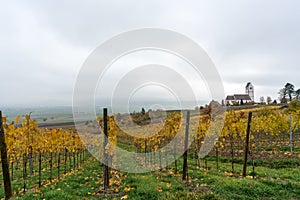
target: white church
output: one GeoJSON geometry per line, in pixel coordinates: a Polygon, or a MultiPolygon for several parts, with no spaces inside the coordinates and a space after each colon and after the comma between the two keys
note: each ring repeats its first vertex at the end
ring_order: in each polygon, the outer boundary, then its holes
{"type": "Polygon", "coordinates": [[[254,102],[254,87],[251,82],[248,82],[245,88],[245,93],[247,94],[240,94],[228,95],[225,100],[225,104],[227,105],[242,104],[250,103],[254,102]]]}

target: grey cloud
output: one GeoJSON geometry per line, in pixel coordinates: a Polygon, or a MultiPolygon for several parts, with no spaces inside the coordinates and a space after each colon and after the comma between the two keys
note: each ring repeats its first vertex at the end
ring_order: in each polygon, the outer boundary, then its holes
{"type": "Polygon", "coordinates": [[[0,50],[1,78],[0,82],[3,87],[1,95],[0,105],[13,104],[56,104],[71,104],[73,88],[79,68],[92,50],[104,41],[121,32],[146,27],[153,27],[170,29],[186,35],[200,44],[214,61],[224,81],[226,92],[238,90],[229,85],[243,86],[247,81],[252,81],[257,89],[257,96],[270,95],[274,98],[278,97],[277,92],[286,82],[291,82],[300,89],[299,69],[300,37],[300,2],[296,0],[283,1],[279,0],[253,1],[248,0],[236,1],[232,0],[226,1],[140,1],[136,0],[122,1],[103,1],[89,0],[84,2],[67,0],[57,1],[44,1],[32,0],[30,1],[4,1],[0,9],[0,50]]]}

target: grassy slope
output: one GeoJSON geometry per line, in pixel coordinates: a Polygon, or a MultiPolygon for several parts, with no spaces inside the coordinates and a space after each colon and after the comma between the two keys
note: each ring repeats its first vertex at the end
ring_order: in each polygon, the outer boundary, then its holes
{"type": "MultiPolygon", "coordinates": [[[[88,162],[80,169],[67,176],[60,182],[56,183],[52,183],[40,189],[30,191],[23,196],[20,196],[16,199],[31,199],[35,198],[40,199],[115,199],[127,198],[130,199],[221,199],[300,199],[300,168],[294,168],[292,169],[288,168],[276,170],[263,167],[257,167],[256,171],[259,178],[257,181],[250,178],[240,178],[238,175],[227,172],[231,169],[230,163],[220,163],[220,170],[215,170],[215,163],[209,160],[209,167],[212,169],[208,171],[191,167],[189,171],[190,178],[188,183],[182,183],[180,175],[174,175],[172,169],[144,174],[124,174],[118,173],[114,176],[121,176],[113,181],[111,193],[105,195],[97,192],[102,183],[101,174],[101,168],[98,162],[91,157],[88,162]]],[[[241,171],[242,166],[237,164],[235,166],[238,173],[241,171]]],[[[179,163],[181,165],[181,158],[179,163]]]]}

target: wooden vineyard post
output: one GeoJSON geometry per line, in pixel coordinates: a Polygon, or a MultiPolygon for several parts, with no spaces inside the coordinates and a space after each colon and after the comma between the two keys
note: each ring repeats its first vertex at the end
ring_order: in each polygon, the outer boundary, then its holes
{"type": "Polygon", "coordinates": [[[168,161],[168,151],[165,152],[166,156],[165,155],[166,159],[166,168],[168,171],[168,164],[169,166],[168,161]]]}
{"type": "Polygon", "coordinates": [[[162,169],[162,159],[161,150],[160,149],[158,150],[159,154],[159,165],[160,167],[159,168],[161,172],[162,169]]]}
{"type": "MultiPolygon", "coordinates": [[[[73,159],[73,169],[76,170],[76,149],[74,149],[72,153],[73,159]]],[[[74,147],[76,147],[76,137],[74,132],[73,137],[74,147]]]]}
{"type": "Polygon", "coordinates": [[[290,115],[290,151],[292,154],[293,150],[293,127],[292,129],[293,122],[293,118],[291,114],[290,115]]]}
{"type": "Polygon", "coordinates": [[[2,113],[0,110],[0,144],[2,169],[3,175],[4,187],[5,193],[5,197],[6,199],[10,199],[12,196],[12,190],[10,177],[9,168],[9,163],[7,155],[7,149],[5,141],[4,129],[3,126],[2,113]]]}
{"type": "Polygon", "coordinates": [[[147,144],[145,139],[144,144],[145,145],[144,152],[144,156],[145,164],[147,167],[147,156],[146,158],[147,150],[147,144]]]}
{"type": "Polygon", "coordinates": [[[40,149],[39,152],[39,171],[38,169],[39,173],[39,177],[38,186],[41,187],[42,183],[41,179],[42,177],[42,173],[41,175],[42,169],[42,154],[40,149]]]}
{"type": "Polygon", "coordinates": [[[103,147],[103,169],[104,187],[105,192],[109,187],[109,173],[108,160],[108,156],[106,152],[105,148],[108,142],[108,121],[107,108],[104,108],[103,111],[103,117],[104,127],[103,125],[104,131],[104,136],[103,147]]]}
{"type": "Polygon", "coordinates": [[[27,181],[26,183],[27,177],[27,157],[26,153],[23,153],[23,190],[24,194],[26,191],[27,181]]]}
{"type": "Polygon", "coordinates": [[[52,175],[53,161],[53,154],[51,150],[50,155],[50,164],[49,162],[50,166],[50,182],[52,182],[52,175]]]}
{"type": "Polygon", "coordinates": [[[64,157],[64,174],[68,173],[67,172],[67,148],[65,148],[64,157]]]}
{"type": "Polygon", "coordinates": [[[79,153],[80,165],[82,164],[82,149],[80,149],[79,153]]]}
{"type": "MultiPolygon", "coordinates": [[[[26,163],[27,165],[27,160],[29,157],[29,169],[30,175],[33,175],[33,159],[32,154],[33,148],[32,150],[33,137],[30,138],[30,132],[28,129],[27,134],[27,145],[28,147],[29,145],[28,150],[29,148],[28,155],[26,155],[26,157],[28,156],[28,158],[26,158],[26,163]],[[29,143],[30,140],[30,145],[29,143]]],[[[31,111],[28,115],[28,118],[26,118],[26,122],[28,127],[29,127],[31,114],[32,113],[31,111]]],[[[27,173],[26,171],[26,175],[27,177],[27,173]]]]}
{"type": "Polygon", "coordinates": [[[254,161],[253,148],[251,151],[252,167],[252,177],[254,180],[255,176],[255,165],[254,161]]]}
{"type": "Polygon", "coordinates": [[[80,162],[79,157],[79,149],[77,149],[76,153],[77,167],[78,169],[79,167],[79,160],[80,162]]]}
{"type": "Polygon", "coordinates": [[[75,149],[72,153],[73,159],[73,170],[76,170],[76,156],[75,149]]]}
{"type": "Polygon", "coordinates": [[[60,178],[60,150],[58,153],[57,166],[57,171],[58,181],[60,178]]]}
{"type": "Polygon", "coordinates": [[[81,150],[83,151],[82,154],[82,158],[84,164],[85,161],[85,149],[81,150]]]}
{"type": "Polygon", "coordinates": [[[215,147],[216,151],[216,165],[217,171],[219,168],[219,145],[218,147],[219,143],[220,142],[217,142],[215,147]]]}
{"type": "Polygon", "coordinates": [[[68,154],[69,158],[69,171],[73,170],[72,169],[72,155],[71,157],[72,152],[69,152],[69,156],[68,154]]]}
{"type": "Polygon", "coordinates": [[[243,177],[246,177],[247,163],[248,154],[249,150],[249,140],[250,136],[251,124],[252,116],[252,112],[249,112],[248,117],[247,132],[246,136],[246,140],[245,143],[246,141],[244,156],[243,174],[243,177]]]}
{"type": "Polygon", "coordinates": [[[183,171],[182,180],[187,180],[188,172],[187,174],[188,169],[188,165],[187,161],[188,151],[187,153],[188,148],[188,144],[189,130],[190,113],[190,111],[187,111],[186,126],[185,134],[184,149],[185,151],[183,157],[184,161],[183,162],[183,171]]]}
{"type": "Polygon", "coordinates": [[[175,144],[174,151],[174,156],[175,164],[174,162],[175,166],[175,173],[176,175],[178,171],[177,162],[176,155],[177,151],[176,153],[177,143],[177,139],[175,136],[174,141],[175,139],[174,144],[175,144]]]}
{"type": "Polygon", "coordinates": [[[31,145],[29,148],[29,159],[30,173],[31,177],[33,174],[33,152],[32,154],[33,150],[31,145]]]}
{"type": "Polygon", "coordinates": [[[230,133],[230,140],[231,154],[231,163],[232,173],[234,173],[234,140],[233,133],[230,133]]]}

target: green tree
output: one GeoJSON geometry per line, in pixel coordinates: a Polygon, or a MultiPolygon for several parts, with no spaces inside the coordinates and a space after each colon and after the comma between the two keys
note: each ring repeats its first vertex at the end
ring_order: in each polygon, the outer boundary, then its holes
{"type": "Polygon", "coordinates": [[[285,88],[287,92],[289,99],[290,103],[292,100],[292,96],[293,96],[295,91],[294,90],[294,85],[290,83],[287,83],[285,86],[285,88]]]}
{"type": "Polygon", "coordinates": [[[287,103],[288,101],[291,102],[293,98],[294,93],[295,93],[294,89],[294,85],[290,83],[286,83],[286,86],[285,84],[284,88],[281,89],[279,93],[280,95],[281,104],[282,103],[287,103]]]}
{"type": "Polygon", "coordinates": [[[145,112],[146,113],[144,108],[143,107],[141,112],[143,116],[144,114],[145,116],[145,112]]]}
{"type": "Polygon", "coordinates": [[[299,89],[295,91],[295,98],[298,100],[300,100],[300,89],[299,89]]]}

